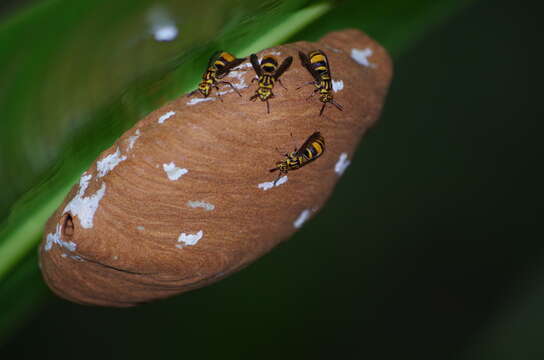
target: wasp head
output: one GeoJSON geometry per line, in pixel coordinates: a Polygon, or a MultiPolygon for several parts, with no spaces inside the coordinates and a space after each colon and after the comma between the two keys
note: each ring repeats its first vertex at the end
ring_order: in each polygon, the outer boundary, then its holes
{"type": "Polygon", "coordinates": [[[207,98],[210,93],[211,89],[211,85],[208,83],[204,81],[200,83],[198,89],[203,96],[207,98]]]}
{"type": "Polygon", "coordinates": [[[333,101],[333,95],[329,92],[322,92],[324,93],[320,93],[320,101],[324,103],[331,102],[333,101]]]}
{"type": "Polygon", "coordinates": [[[288,165],[287,161],[283,160],[285,161],[280,161],[276,163],[276,168],[282,173],[287,173],[288,171],[288,165]]]}

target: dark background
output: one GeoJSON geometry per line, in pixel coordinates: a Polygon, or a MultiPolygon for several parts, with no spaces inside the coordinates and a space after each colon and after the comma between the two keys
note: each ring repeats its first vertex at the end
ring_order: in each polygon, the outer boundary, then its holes
{"type": "Polygon", "coordinates": [[[527,321],[543,312],[537,304],[532,312],[517,314],[521,307],[544,288],[542,218],[542,139],[544,127],[541,106],[542,34],[536,2],[479,1],[436,28],[396,61],[396,73],[381,122],[365,139],[326,208],[290,240],[248,268],[215,285],[164,301],[124,310],[85,307],[54,299],[1,350],[2,359],[51,358],[176,358],[215,359],[310,358],[315,359],[412,357],[442,359],[544,359],[544,346],[538,335],[544,333],[544,323],[527,321]],[[497,329],[507,328],[516,323],[516,336],[501,336],[497,329]]]}

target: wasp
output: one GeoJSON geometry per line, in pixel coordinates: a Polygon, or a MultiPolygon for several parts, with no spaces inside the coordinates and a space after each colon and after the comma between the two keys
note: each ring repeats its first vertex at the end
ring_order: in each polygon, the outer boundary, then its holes
{"type": "Polygon", "coordinates": [[[276,162],[276,167],[268,171],[273,172],[279,170],[278,178],[275,180],[274,185],[283,174],[287,174],[289,171],[298,169],[321,156],[325,150],[325,141],[319,132],[314,132],[304,143],[299,149],[295,148],[293,152],[284,154],[286,159],[276,162]]]}
{"type": "Polygon", "coordinates": [[[325,53],[320,50],[315,50],[310,52],[306,55],[299,51],[299,55],[302,65],[310,72],[314,79],[315,80],[306,84],[314,84],[315,88],[314,93],[319,92],[320,100],[323,104],[320,111],[320,116],[321,116],[327,103],[335,105],[341,112],[344,108],[333,99],[333,94],[332,81],[329,62],[325,53]]]}
{"type": "Polygon", "coordinates": [[[250,61],[259,79],[253,79],[252,82],[258,80],[259,87],[256,91],[255,95],[251,96],[249,100],[254,101],[259,97],[262,101],[266,101],[267,109],[267,113],[270,113],[268,99],[275,97],[272,91],[276,80],[285,88],[281,82],[280,77],[290,66],[293,60],[292,56],[287,57],[281,64],[279,67],[276,59],[272,56],[264,56],[260,63],[260,65],[256,54],[250,54],[250,61]]]}
{"type": "Polygon", "coordinates": [[[225,51],[221,50],[215,52],[210,58],[207,69],[202,76],[202,79],[197,89],[188,94],[189,97],[199,92],[205,97],[208,97],[212,89],[212,87],[219,91],[218,84],[228,84],[240,97],[241,95],[231,82],[223,81],[219,81],[230,72],[230,70],[236,67],[246,60],[246,58],[239,59],[225,51]]]}

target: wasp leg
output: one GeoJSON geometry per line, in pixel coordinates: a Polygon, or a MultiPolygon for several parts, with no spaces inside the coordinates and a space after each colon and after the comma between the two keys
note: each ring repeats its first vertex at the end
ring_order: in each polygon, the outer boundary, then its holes
{"type": "Polygon", "coordinates": [[[193,91],[188,94],[187,93],[187,97],[190,97],[196,94],[199,90],[197,89],[193,91]]]}
{"type": "Polygon", "coordinates": [[[338,110],[343,111],[343,106],[339,104],[333,100],[330,101],[330,102],[337,107],[338,110]]]}
{"type": "Polygon", "coordinates": [[[277,80],[282,87],[286,90],[288,90],[284,85],[281,80],[282,79],[277,79],[277,80]]]}
{"type": "Polygon", "coordinates": [[[260,78],[256,77],[252,79],[251,83],[252,83],[259,80],[259,79],[260,78]]]}
{"type": "Polygon", "coordinates": [[[256,101],[256,100],[259,95],[257,94],[254,95],[249,98],[251,102],[252,101],[256,101]]]}
{"type": "Polygon", "coordinates": [[[223,101],[223,100],[221,96],[219,87],[217,85],[213,85],[216,90],[217,96],[221,101],[222,103],[223,101]]]}
{"type": "Polygon", "coordinates": [[[232,83],[225,81],[220,81],[222,82],[218,82],[222,84],[228,84],[241,98],[241,95],[237,89],[236,89],[232,83]]]}
{"type": "Polygon", "coordinates": [[[323,105],[320,111],[319,115],[321,116],[322,115],[324,110],[327,103],[323,103],[323,105]]]}
{"type": "Polygon", "coordinates": [[[269,102],[267,98],[266,102],[267,110],[267,114],[271,113],[270,112],[269,106],[269,102]]]}

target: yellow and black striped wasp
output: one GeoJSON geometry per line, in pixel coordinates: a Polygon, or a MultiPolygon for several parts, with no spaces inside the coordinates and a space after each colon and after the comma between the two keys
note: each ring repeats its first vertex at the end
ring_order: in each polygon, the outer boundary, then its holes
{"type": "Polygon", "coordinates": [[[306,165],[310,162],[313,161],[322,155],[325,150],[325,141],[319,132],[314,132],[297,151],[296,147],[293,152],[284,154],[286,159],[276,162],[276,167],[268,171],[273,172],[279,170],[278,178],[274,182],[274,186],[281,176],[288,173],[289,171],[298,169],[306,165]]]}
{"type": "Polygon", "coordinates": [[[333,93],[331,73],[328,59],[325,53],[320,50],[315,50],[310,52],[306,55],[299,51],[299,55],[302,65],[310,72],[314,79],[315,80],[306,84],[314,84],[316,88],[311,96],[315,93],[319,91],[320,101],[324,103],[320,111],[320,116],[321,116],[327,103],[335,105],[341,112],[344,108],[333,99],[333,93]]]}
{"type": "Polygon", "coordinates": [[[208,63],[208,67],[202,76],[202,79],[197,89],[188,94],[189,97],[199,92],[205,97],[208,97],[211,91],[212,87],[219,91],[218,84],[228,84],[240,97],[241,95],[232,83],[220,80],[224,77],[234,68],[246,60],[246,58],[239,59],[227,52],[221,50],[215,52],[211,57],[208,63]]]}
{"type": "Polygon", "coordinates": [[[272,56],[264,56],[260,63],[260,65],[256,54],[250,54],[250,61],[259,79],[253,79],[252,82],[258,80],[259,87],[256,91],[255,95],[251,96],[249,100],[254,101],[259,97],[262,101],[266,101],[267,109],[267,113],[270,113],[268,100],[274,97],[272,90],[276,80],[285,88],[281,82],[280,77],[290,66],[293,60],[292,55],[286,58],[279,67],[276,58],[272,56]]]}

